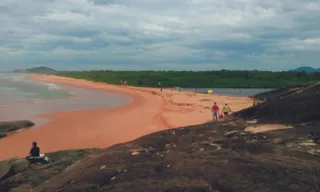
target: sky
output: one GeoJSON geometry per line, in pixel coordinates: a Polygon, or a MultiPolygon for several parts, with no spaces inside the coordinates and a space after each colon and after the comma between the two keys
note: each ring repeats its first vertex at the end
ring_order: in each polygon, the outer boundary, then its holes
{"type": "Polygon", "coordinates": [[[184,0],[0,0],[0,70],[21,69],[38,66],[47,66],[59,70],[98,70],[102,69],[119,70],[217,70],[224,69],[237,70],[250,69],[279,71],[287,70],[302,66],[320,67],[320,0],[184,0]]]}

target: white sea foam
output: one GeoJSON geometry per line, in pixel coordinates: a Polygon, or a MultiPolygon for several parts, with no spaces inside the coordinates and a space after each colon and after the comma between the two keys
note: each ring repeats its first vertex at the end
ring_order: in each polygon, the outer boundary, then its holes
{"type": "Polygon", "coordinates": [[[56,90],[61,90],[61,86],[60,88],[57,84],[53,83],[41,83],[46,86],[47,86],[47,87],[49,91],[56,90]]]}
{"type": "Polygon", "coordinates": [[[16,82],[26,81],[26,79],[27,81],[26,76],[21,76],[23,75],[19,76],[11,76],[7,79],[11,79],[16,82]]]}

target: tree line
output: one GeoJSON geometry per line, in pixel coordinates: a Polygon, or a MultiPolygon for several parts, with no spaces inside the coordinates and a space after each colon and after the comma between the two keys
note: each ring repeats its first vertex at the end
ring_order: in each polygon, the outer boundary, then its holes
{"type": "Polygon", "coordinates": [[[99,71],[83,71],[79,72],[71,71],[58,72],[56,75],[89,80],[99,82],[103,82],[113,84],[120,84],[120,82],[126,80],[128,85],[149,87],[168,87],[179,86],[185,88],[278,88],[302,85],[308,83],[320,81],[320,72],[312,73],[309,74],[304,72],[282,72],[260,71],[232,71],[228,70],[214,71],[139,71],[119,71],[101,70],[99,71]]]}

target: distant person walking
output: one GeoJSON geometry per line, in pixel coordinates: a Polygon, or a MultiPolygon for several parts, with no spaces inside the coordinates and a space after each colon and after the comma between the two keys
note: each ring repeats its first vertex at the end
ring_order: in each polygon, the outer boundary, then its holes
{"type": "Polygon", "coordinates": [[[223,106],[224,119],[227,120],[230,112],[231,112],[231,108],[229,107],[228,103],[225,103],[224,108],[223,106]]]}
{"type": "Polygon", "coordinates": [[[216,103],[215,101],[214,104],[212,107],[212,113],[213,121],[214,119],[218,120],[219,108],[219,107],[216,103]]]}
{"type": "Polygon", "coordinates": [[[161,82],[158,82],[159,88],[160,86],[160,90],[162,93],[163,89],[161,85],[161,82]]]}

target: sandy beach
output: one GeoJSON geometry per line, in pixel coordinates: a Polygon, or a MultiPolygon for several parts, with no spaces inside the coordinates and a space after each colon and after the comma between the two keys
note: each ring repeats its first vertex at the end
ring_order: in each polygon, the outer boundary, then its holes
{"type": "Polygon", "coordinates": [[[128,95],[133,98],[133,102],[127,105],[117,108],[74,111],[64,111],[51,114],[45,114],[42,116],[52,120],[51,122],[38,128],[25,130],[19,133],[0,140],[0,160],[16,156],[27,156],[33,140],[38,142],[42,153],[52,152],[59,150],[86,148],[103,148],[108,147],[114,144],[125,142],[153,132],[172,128],[198,124],[211,120],[211,107],[213,102],[217,102],[220,107],[227,101],[233,111],[237,111],[252,105],[252,101],[248,98],[199,94],[188,92],[180,92],[173,90],[168,90],[164,89],[161,93],[159,89],[151,88],[142,88],[127,86],[119,86],[87,81],[49,75],[32,75],[31,78],[36,81],[50,82],[55,83],[91,89],[101,90],[128,95]]]}

